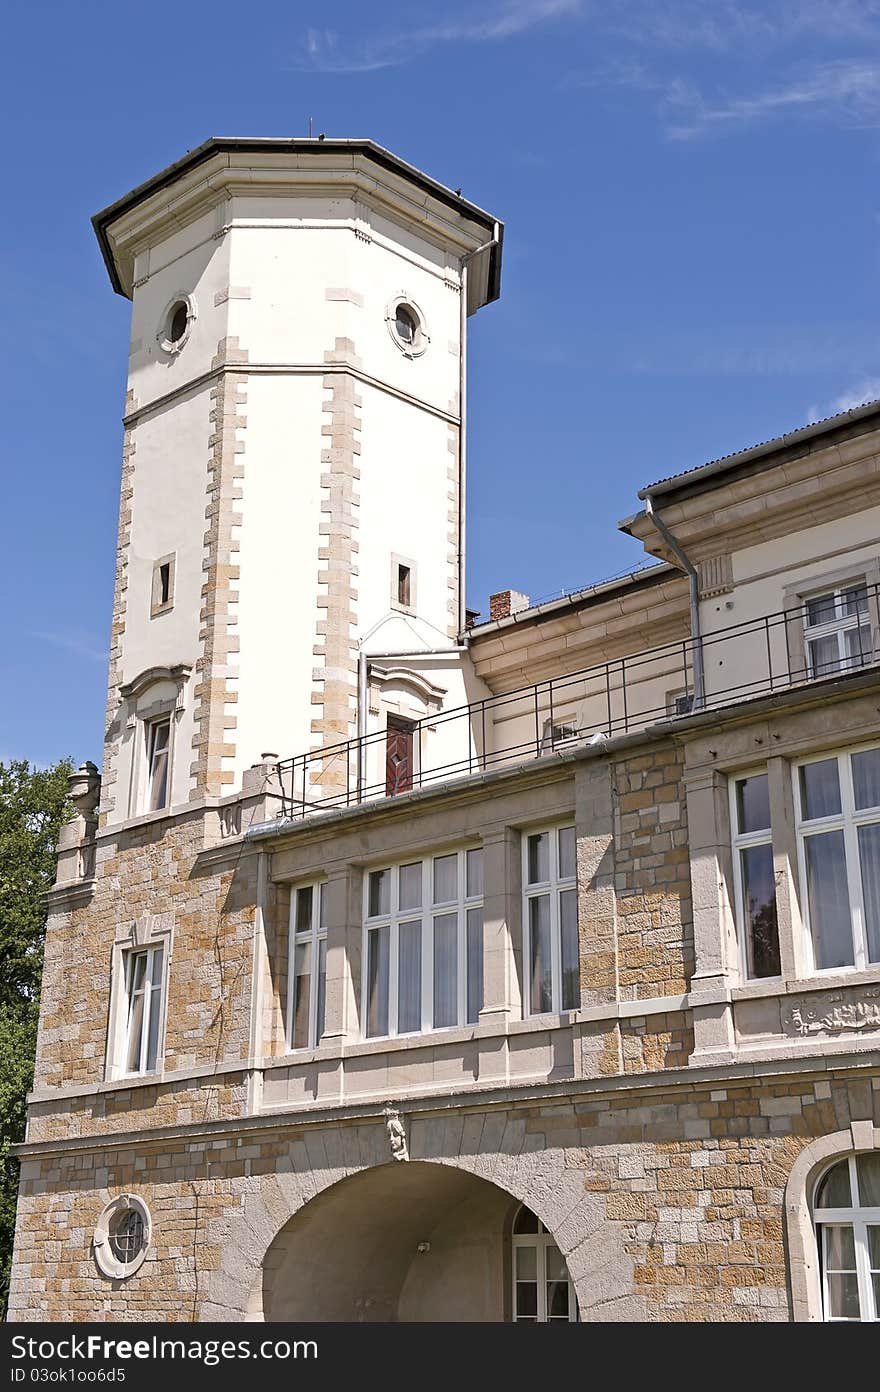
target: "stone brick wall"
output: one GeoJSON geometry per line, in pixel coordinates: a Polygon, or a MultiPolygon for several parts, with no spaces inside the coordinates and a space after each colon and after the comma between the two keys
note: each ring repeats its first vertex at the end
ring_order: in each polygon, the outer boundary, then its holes
{"type": "Polygon", "coordinates": [[[174,926],[169,978],[165,1046],[165,1071],[214,1067],[226,1060],[242,1061],[248,1058],[253,921],[256,892],[256,852],[234,845],[227,860],[215,859],[207,866],[199,857],[204,848],[203,811],[194,809],[191,814],[122,831],[98,845],[98,879],[89,900],[57,913],[50,906],[35,1079],[37,1089],[101,1082],[107,1039],[113,943],[119,926],[148,913],[172,914],[174,926]]]}
{"type": "MultiPolygon", "coordinates": [[[[880,1126],[880,1075],[874,1070],[782,1078],[599,1088],[558,1099],[500,1099],[497,1105],[462,1112],[422,1110],[406,1118],[411,1160],[440,1161],[489,1180],[532,1207],[549,1226],[567,1259],[585,1319],[772,1321],[790,1318],[782,1201],[792,1165],[810,1140],[871,1116],[880,1126]]],[[[303,1203],[343,1177],[389,1160],[384,1124],[379,1116],[338,1118],[331,1122],[267,1119],[260,1130],[214,1132],[124,1146],[98,1141],[94,1148],[24,1160],[12,1300],[12,1318],[34,1320],[243,1318],[264,1255],[276,1232],[303,1203]],[[124,1283],[112,1283],[99,1276],[89,1249],[95,1224],[108,1198],[133,1189],[150,1204],[154,1242],[142,1270],[124,1283]]]]}
{"type": "Polygon", "coordinates": [[[682,784],[683,756],[671,742],[651,751],[614,762],[615,820],[614,881],[617,899],[618,931],[618,980],[621,999],[628,1000],[686,993],[694,969],[693,928],[685,798],[682,784]]]}

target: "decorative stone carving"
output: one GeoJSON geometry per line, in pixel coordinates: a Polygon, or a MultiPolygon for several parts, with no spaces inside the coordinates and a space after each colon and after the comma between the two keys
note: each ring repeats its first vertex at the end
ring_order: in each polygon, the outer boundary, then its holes
{"type": "Polygon", "coordinates": [[[794,998],[784,1004],[782,1011],[782,1027],[785,1034],[801,1037],[824,1033],[845,1032],[868,1030],[880,1030],[880,985],[859,991],[852,989],[794,998]]]}
{"type": "Polygon", "coordinates": [[[405,1127],[398,1110],[389,1106],[384,1109],[385,1120],[392,1158],[399,1161],[409,1161],[409,1155],[405,1127]]]}

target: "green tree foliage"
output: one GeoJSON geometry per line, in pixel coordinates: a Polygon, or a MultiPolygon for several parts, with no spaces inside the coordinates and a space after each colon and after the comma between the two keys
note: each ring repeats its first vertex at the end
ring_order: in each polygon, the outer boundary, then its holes
{"type": "Polygon", "coordinates": [[[65,760],[47,769],[32,768],[26,760],[0,764],[0,1312],[5,1313],[14,1229],[19,1165],[9,1154],[9,1147],[24,1136],[26,1095],[32,1084],[46,916],[45,894],[54,881],[56,852],[59,830],[72,814],[67,797],[67,781],[73,765],[65,760]]]}

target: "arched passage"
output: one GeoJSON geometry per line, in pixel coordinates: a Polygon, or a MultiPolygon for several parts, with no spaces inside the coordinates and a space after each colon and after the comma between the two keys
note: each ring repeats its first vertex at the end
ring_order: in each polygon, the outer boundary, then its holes
{"type": "Polygon", "coordinates": [[[335,1184],[307,1204],[279,1231],[264,1257],[262,1277],[263,1317],[268,1321],[348,1321],[391,1322],[430,1321],[491,1322],[511,1317],[510,1228],[519,1202],[495,1184],[466,1172],[426,1161],[380,1165],[335,1184]]]}

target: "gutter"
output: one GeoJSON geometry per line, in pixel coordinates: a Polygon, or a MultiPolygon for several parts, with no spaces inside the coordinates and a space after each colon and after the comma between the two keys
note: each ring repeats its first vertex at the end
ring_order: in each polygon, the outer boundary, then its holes
{"type": "Polygon", "coordinates": [[[689,599],[694,680],[694,710],[703,710],[705,703],[705,689],[700,610],[699,577],[694,566],[659,514],[655,511],[651,494],[645,493],[646,513],[661,537],[687,574],[689,585],[689,599]]]}

